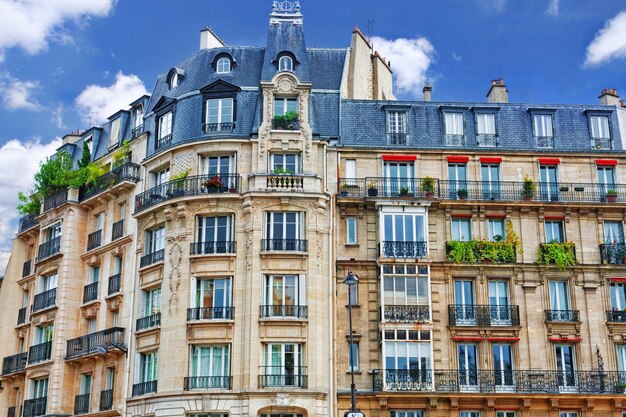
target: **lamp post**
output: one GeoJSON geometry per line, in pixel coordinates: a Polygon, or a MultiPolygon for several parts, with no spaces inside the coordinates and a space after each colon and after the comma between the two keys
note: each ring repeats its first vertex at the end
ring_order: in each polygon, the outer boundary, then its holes
{"type": "Polygon", "coordinates": [[[358,282],[358,277],[351,272],[350,270],[342,282],[348,286],[349,329],[349,339],[350,343],[349,352],[349,362],[351,377],[351,409],[349,414],[353,417],[357,417],[356,402],[356,391],[354,379],[353,337],[352,324],[352,302],[351,291],[353,287],[355,287],[358,282]]]}

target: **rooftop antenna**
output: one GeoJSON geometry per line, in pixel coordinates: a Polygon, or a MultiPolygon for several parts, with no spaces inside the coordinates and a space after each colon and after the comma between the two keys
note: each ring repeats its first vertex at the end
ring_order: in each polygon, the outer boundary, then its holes
{"type": "Polygon", "coordinates": [[[367,39],[372,49],[372,54],[374,50],[372,39],[373,39],[374,31],[374,20],[372,19],[368,19],[367,22],[367,31],[368,39],[367,39]]]}
{"type": "Polygon", "coordinates": [[[94,120],[95,122],[95,123],[99,123],[99,113],[97,112],[91,112],[89,113],[83,117],[86,120],[87,124],[89,127],[94,126],[94,120]]]}

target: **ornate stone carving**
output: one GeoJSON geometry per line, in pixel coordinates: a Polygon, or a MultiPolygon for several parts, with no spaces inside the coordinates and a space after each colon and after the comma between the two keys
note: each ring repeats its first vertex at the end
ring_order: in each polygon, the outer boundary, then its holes
{"type": "Polygon", "coordinates": [[[275,398],[272,401],[273,405],[277,407],[288,407],[293,406],[294,402],[290,395],[286,393],[277,393],[275,398]]]}
{"type": "Polygon", "coordinates": [[[292,92],[295,88],[295,83],[288,77],[283,77],[278,80],[277,87],[279,92],[285,93],[292,92]]]}
{"type": "Polygon", "coordinates": [[[171,268],[168,281],[170,296],[168,303],[168,312],[172,317],[177,311],[180,300],[178,293],[181,283],[180,265],[182,261],[182,249],[179,243],[175,243],[171,246],[168,257],[171,268]]]}

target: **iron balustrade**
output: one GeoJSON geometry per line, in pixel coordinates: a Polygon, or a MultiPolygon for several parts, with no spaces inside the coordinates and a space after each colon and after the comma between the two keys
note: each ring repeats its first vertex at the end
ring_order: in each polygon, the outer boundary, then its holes
{"type": "Polygon", "coordinates": [[[33,261],[29,260],[25,262],[24,262],[23,266],[22,275],[23,278],[29,276],[31,273],[32,262],[33,261]]]}
{"type": "Polygon", "coordinates": [[[183,179],[174,180],[162,183],[146,191],[139,194],[135,197],[135,207],[136,211],[140,211],[164,201],[184,196],[188,196],[205,195],[215,193],[240,193],[240,174],[232,174],[212,174],[193,176],[189,176],[183,179]]]}
{"type": "Polygon", "coordinates": [[[299,130],[299,120],[272,119],[272,129],[275,130],[284,130],[295,131],[299,130]]]}
{"type": "Polygon", "coordinates": [[[98,297],[98,292],[99,282],[95,282],[84,286],[83,299],[83,303],[85,303],[96,300],[98,297]]]}
{"type": "Polygon", "coordinates": [[[13,407],[8,407],[7,416],[8,417],[16,417],[16,411],[17,407],[15,406],[11,406],[13,407]]]}
{"type": "Polygon", "coordinates": [[[275,366],[261,366],[259,373],[259,388],[272,387],[288,387],[307,388],[308,381],[307,372],[307,366],[302,366],[290,368],[275,366]]]}
{"type": "Polygon", "coordinates": [[[107,390],[103,390],[100,394],[100,398],[99,411],[108,411],[112,409],[113,401],[113,389],[109,389],[107,390]]]}
{"type": "Polygon", "coordinates": [[[579,322],[579,310],[545,310],[545,322],[579,322]]]}
{"type": "Polygon", "coordinates": [[[379,246],[379,253],[381,257],[394,258],[425,258],[427,255],[427,242],[399,241],[383,241],[379,246]]]}
{"type": "Polygon", "coordinates": [[[111,188],[116,185],[126,181],[136,183],[140,180],[140,165],[130,162],[125,163],[112,169],[112,170],[97,178],[90,183],[81,187],[79,191],[79,201],[83,201],[103,192],[111,188]]]}
{"type": "Polygon", "coordinates": [[[157,150],[170,146],[172,142],[172,134],[168,134],[163,136],[156,139],[155,144],[155,150],[157,150]]]}
{"type": "Polygon", "coordinates": [[[49,196],[44,199],[44,212],[58,207],[67,202],[68,198],[68,188],[60,191],[54,194],[49,196]]]}
{"type": "Polygon", "coordinates": [[[221,254],[230,254],[235,253],[236,249],[236,241],[214,241],[212,242],[195,242],[190,244],[190,254],[193,255],[221,254]]]}
{"type": "Polygon", "coordinates": [[[31,214],[29,214],[20,218],[19,223],[19,233],[21,233],[39,224],[38,220],[37,220],[35,215],[31,214]]]}
{"type": "Polygon", "coordinates": [[[59,236],[43,243],[39,245],[38,254],[38,262],[55,255],[60,252],[61,246],[61,237],[59,236]]]}
{"type": "Polygon", "coordinates": [[[67,360],[84,356],[95,353],[101,353],[97,351],[99,347],[104,347],[108,350],[115,347],[124,346],[125,328],[114,327],[105,330],[75,338],[67,341],[67,352],[65,358],[67,360]]]}
{"type": "Polygon", "coordinates": [[[373,391],[380,391],[389,390],[394,391],[432,391],[432,370],[428,369],[386,369],[388,370],[375,369],[372,374],[373,378],[373,391]]]}
{"type": "Polygon", "coordinates": [[[296,191],[300,192],[304,190],[304,175],[298,174],[271,174],[263,175],[261,174],[257,176],[266,176],[266,189],[274,191],[296,191]]]}
{"type": "Polygon", "coordinates": [[[535,147],[538,148],[545,148],[550,149],[554,148],[554,137],[552,136],[536,136],[534,137],[535,141],[535,147]]]}
{"type": "Polygon", "coordinates": [[[226,123],[203,123],[203,131],[205,134],[216,133],[231,133],[235,128],[235,122],[230,122],[226,123]]]}
{"type": "Polygon", "coordinates": [[[164,249],[162,249],[155,252],[151,253],[145,255],[140,258],[140,267],[142,268],[156,263],[161,262],[164,260],[164,253],[165,253],[164,249]]]}
{"type": "Polygon", "coordinates": [[[131,138],[135,138],[139,136],[143,133],[144,133],[144,125],[142,124],[133,128],[131,132],[131,138]]]}
{"type": "Polygon", "coordinates": [[[35,345],[30,347],[28,355],[28,365],[41,362],[46,361],[51,359],[52,341],[35,345]]]}
{"type": "Polygon", "coordinates": [[[108,286],[108,295],[111,295],[119,292],[121,288],[121,273],[119,273],[109,277],[108,286]]]}
{"type": "Polygon", "coordinates": [[[74,415],[88,414],[90,407],[90,394],[83,394],[75,396],[74,415]]]}
{"type": "Polygon", "coordinates": [[[430,313],[428,305],[384,305],[382,317],[385,321],[394,322],[422,322],[430,320],[430,313]]]}
{"type": "Polygon", "coordinates": [[[138,383],[134,384],[132,388],[132,396],[140,396],[145,395],[151,393],[155,393],[157,390],[157,380],[153,380],[155,381],[150,381],[138,383]]]}
{"type": "Polygon", "coordinates": [[[626,244],[622,243],[611,243],[609,244],[603,244],[599,245],[600,251],[601,263],[606,264],[626,264],[626,244]]]}
{"type": "Polygon", "coordinates": [[[26,307],[22,307],[24,308],[20,308],[18,312],[18,316],[17,325],[20,325],[26,323],[27,313],[28,308],[26,307]]]}
{"type": "Polygon", "coordinates": [[[124,233],[124,221],[123,219],[113,224],[112,229],[112,241],[113,241],[122,237],[123,237],[124,233]]]}
{"type": "Polygon", "coordinates": [[[477,143],[479,147],[498,147],[499,145],[498,135],[486,134],[477,134],[477,143]]]}
{"type": "Polygon", "coordinates": [[[102,242],[102,230],[98,230],[88,235],[87,251],[89,251],[101,246],[102,242]]]}
{"type": "Polygon", "coordinates": [[[625,311],[615,310],[607,310],[606,312],[607,322],[609,322],[626,323],[626,309],[625,311]]]}
{"type": "Polygon", "coordinates": [[[24,401],[23,413],[23,417],[36,417],[45,416],[46,412],[47,400],[47,396],[33,399],[29,399],[24,401]]]}
{"type": "Polygon", "coordinates": [[[223,319],[232,320],[234,317],[234,307],[228,306],[226,307],[204,307],[188,308],[187,313],[187,321],[210,320],[223,319]]]}
{"type": "Polygon", "coordinates": [[[460,147],[465,146],[465,135],[445,134],[444,137],[444,142],[445,146],[456,147],[460,147]]]}
{"type": "Polygon", "coordinates": [[[279,317],[281,318],[288,317],[306,319],[308,316],[308,306],[294,305],[260,305],[260,318],[275,318],[279,317]]]}
{"type": "Polygon", "coordinates": [[[28,356],[27,352],[23,352],[15,355],[10,356],[3,359],[2,370],[2,375],[6,375],[11,374],[22,371],[25,369],[27,362],[27,356],[28,356]]]}
{"type": "Polygon", "coordinates": [[[56,288],[53,289],[39,293],[34,296],[33,304],[30,312],[36,312],[56,305],[56,288]]]}
{"type": "Polygon", "coordinates": [[[307,248],[308,240],[292,239],[262,239],[261,242],[262,251],[293,251],[306,252],[307,248]]]}
{"type": "Polygon", "coordinates": [[[592,145],[592,149],[603,150],[612,150],[613,148],[613,142],[611,138],[592,138],[591,145],[592,145]]]}
{"type": "Polygon", "coordinates": [[[161,322],[161,312],[154,314],[137,319],[136,324],[136,331],[139,331],[160,326],[161,322]]]}
{"type": "Polygon", "coordinates": [[[232,377],[228,376],[197,376],[193,377],[184,377],[184,390],[201,389],[231,389],[232,385],[232,377]]]}
{"type": "Polygon", "coordinates": [[[407,133],[405,132],[389,132],[388,135],[388,140],[390,145],[406,145],[407,143],[407,133]]]}
{"type": "Polygon", "coordinates": [[[520,326],[519,306],[515,305],[469,305],[453,304],[448,306],[449,326],[520,326]]]}

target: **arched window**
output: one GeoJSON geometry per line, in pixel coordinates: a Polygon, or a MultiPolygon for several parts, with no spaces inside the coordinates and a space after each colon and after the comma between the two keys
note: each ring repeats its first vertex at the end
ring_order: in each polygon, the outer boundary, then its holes
{"type": "Polygon", "coordinates": [[[179,82],[179,78],[178,73],[175,72],[171,74],[169,82],[170,88],[170,89],[174,89],[178,86],[179,82]]]}
{"type": "Polygon", "coordinates": [[[216,73],[221,74],[229,73],[231,70],[231,63],[230,59],[226,57],[221,57],[217,62],[216,69],[216,73]]]}
{"type": "Polygon", "coordinates": [[[293,71],[293,61],[291,57],[287,56],[281,56],[279,60],[279,71],[293,71]]]}

